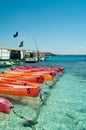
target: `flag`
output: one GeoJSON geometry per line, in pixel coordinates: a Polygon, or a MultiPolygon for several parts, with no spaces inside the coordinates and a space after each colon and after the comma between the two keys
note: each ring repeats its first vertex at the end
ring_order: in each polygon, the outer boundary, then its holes
{"type": "Polygon", "coordinates": [[[14,38],[18,36],[18,30],[13,36],[14,38]]]}
{"type": "Polygon", "coordinates": [[[21,41],[19,47],[23,47],[23,41],[21,41]]]}

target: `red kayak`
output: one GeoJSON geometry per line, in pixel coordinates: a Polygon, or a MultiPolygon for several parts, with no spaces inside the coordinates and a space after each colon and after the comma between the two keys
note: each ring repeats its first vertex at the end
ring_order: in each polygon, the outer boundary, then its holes
{"type": "Polygon", "coordinates": [[[57,73],[57,71],[53,70],[49,69],[51,70],[43,70],[39,68],[38,70],[37,68],[35,69],[31,68],[33,69],[24,69],[14,68],[16,69],[12,68],[11,67],[11,71],[26,72],[25,73],[33,72],[32,73],[38,72],[39,73],[40,72],[42,74],[48,74],[52,76],[53,77],[55,77],[57,73]]]}
{"type": "Polygon", "coordinates": [[[64,72],[64,68],[60,67],[56,68],[57,67],[45,67],[31,66],[19,66],[15,68],[11,68],[12,72],[13,70],[16,71],[21,71],[28,72],[26,71],[30,72],[33,71],[31,72],[40,71],[53,71],[51,70],[58,72],[56,73],[60,72],[64,72]]]}
{"type": "Polygon", "coordinates": [[[11,110],[12,106],[11,102],[7,99],[3,97],[0,97],[0,112],[8,114],[10,113],[10,108],[11,110]]]}

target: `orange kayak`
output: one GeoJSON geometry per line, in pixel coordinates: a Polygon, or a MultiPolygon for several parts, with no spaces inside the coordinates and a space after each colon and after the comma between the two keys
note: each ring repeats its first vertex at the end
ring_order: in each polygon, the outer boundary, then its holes
{"type": "Polygon", "coordinates": [[[15,79],[17,79],[23,81],[33,82],[36,83],[43,84],[45,80],[43,76],[21,76],[15,79]]]}
{"type": "Polygon", "coordinates": [[[42,75],[44,77],[45,81],[50,81],[54,78],[49,74],[38,72],[27,72],[29,73],[26,72],[22,73],[26,76],[41,76],[42,75]]]}
{"type": "Polygon", "coordinates": [[[17,96],[24,96],[37,97],[39,95],[40,91],[41,90],[37,87],[27,86],[21,85],[17,85],[2,83],[0,83],[0,94],[14,95],[17,96]]]}
{"type": "Polygon", "coordinates": [[[30,86],[36,88],[34,87],[39,87],[39,84],[37,83],[29,82],[27,81],[17,80],[9,78],[0,77],[0,83],[12,84],[17,85],[30,86]]]}
{"type": "Polygon", "coordinates": [[[12,76],[14,75],[4,74],[6,75],[1,75],[0,78],[0,82],[1,80],[12,81],[18,80],[21,81],[25,81],[30,82],[37,83],[41,84],[44,83],[44,77],[42,76],[14,76],[16,75],[12,76]]]}
{"type": "Polygon", "coordinates": [[[24,72],[10,71],[4,71],[4,72],[0,74],[0,76],[3,76],[12,78],[16,78],[22,76],[30,76],[34,77],[39,76],[43,76],[44,78],[44,80],[49,81],[50,81],[54,78],[49,74],[44,72],[45,73],[39,72],[24,72]]]}

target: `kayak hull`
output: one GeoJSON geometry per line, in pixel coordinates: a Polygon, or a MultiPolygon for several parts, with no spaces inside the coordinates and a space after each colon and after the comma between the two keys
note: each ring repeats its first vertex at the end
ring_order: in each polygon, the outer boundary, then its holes
{"type": "Polygon", "coordinates": [[[40,88],[36,87],[24,86],[20,85],[16,85],[8,84],[0,83],[0,94],[14,95],[17,96],[24,96],[37,97],[38,96],[40,92],[40,88]]]}

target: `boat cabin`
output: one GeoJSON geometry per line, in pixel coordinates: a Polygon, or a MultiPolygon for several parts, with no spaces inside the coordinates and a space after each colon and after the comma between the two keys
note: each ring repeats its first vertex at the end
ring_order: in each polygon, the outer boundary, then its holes
{"type": "Polygon", "coordinates": [[[34,51],[32,51],[28,50],[24,52],[24,58],[25,62],[33,63],[34,62],[38,62],[38,58],[37,51],[32,50],[34,51]]]}

